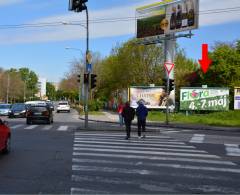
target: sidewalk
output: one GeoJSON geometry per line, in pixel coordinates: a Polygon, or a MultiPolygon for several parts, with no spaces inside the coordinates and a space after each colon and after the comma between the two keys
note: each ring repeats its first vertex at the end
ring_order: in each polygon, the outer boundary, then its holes
{"type": "MultiPolygon", "coordinates": [[[[147,126],[160,127],[177,128],[182,129],[201,130],[205,130],[224,131],[233,131],[240,132],[240,127],[222,127],[216,126],[202,125],[188,124],[174,123],[172,122],[167,125],[166,126],[165,121],[161,122],[147,121],[147,126]]],[[[104,111],[104,115],[89,115],[88,117],[89,121],[100,122],[110,123],[117,124],[119,123],[119,117],[117,113],[104,111]]],[[[133,122],[133,125],[136,125],[137,123],[136,116],[133,122]]],[[[80,114],[79,119],[84,120],[84,115],[81,115],[80,114]]]]}

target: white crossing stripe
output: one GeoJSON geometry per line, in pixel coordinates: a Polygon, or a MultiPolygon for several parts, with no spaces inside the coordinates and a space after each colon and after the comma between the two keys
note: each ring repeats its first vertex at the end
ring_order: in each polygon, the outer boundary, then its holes
{"type": "Polygon", "coordinates": [[[71,194],[79,194],[77,195],[82,194],[108,194],[108,192],[106,191],[98,191],[90,189],[81,188],[77,188],[73,187],[75,188],[71,188],[71,194]]]}
{"type": "Polygon", "coordinates": [[[54,126],[51,125],[47,125],[49,126],[45,126],[44,128],[41,129],[44,130],[49,130],[54,126]]]}
{"type": "Polygon", "coordinates": [[[17,124],[19,125],[15,125],[10,127],[11,129],[15,129],[23,126],[23,124],[17,124]]]}
{"type": "MultiPolygon", "coordinates": [[[[183,162],[202,163],[210,164],[227,165],[236,165],[235,163],[228,161],[217,160],[205,159],[184,158],[180,157],[173,157],[155,156],[148,156],[147,158],[150,160],[157,161],[161,160],[162,161],[172,161],[177,162],[175,161],[183,162]]],[[[95,152],[97,153],[92,152],[92,153],[73,152],[74,159],[75,158],[81,155],[81,159],[84,156],[98,157],[102,157],[106,158],[107,157],[114,158],[133,159],[137,159],[146,160],[146,156],[142,155],[116,154],[99,153],[95,152]]]]}
{"type": "Polygon", "coordinates": [[[194,134],[190,141],[192,143],[203,143],[205,136],[204,134],[194,134]]]}
{"type": "Polygon", "coordinates": [[[39,126],[40,125],[31,125],[26,127],[23,129],[31,130],[29,129],[33,129],[39,126]]]}
{"type": "Polygon", "coordinates": [[[120,142],[129,143],[127,142],[134,143],[139,143],[139,141],[140,141],[147,144],[147,143],[152,144],[156,144],[160,143],[164,144],[181,145],[185,145],[185,143],[173,140],[167,140],[161,141],[157,140],[141,139],[130,140],[120,139],[113,139],[97,138],[75,138],[75,141],[83,140],[86,141],[105,141],[112,142],[110,141],[116,142],[120,142]]]}
{"type": "Polygon", "coordinates": [[[83,144],[74,144],[74,150],[78,150],[79,146],[81,148],[87,147],[88,148],[103,148],[107,149],[105,148],[118,149],[124,149],[128,150],[130,149],[134,149],[138,150],[139,149],[144,150],[148,150],[152,151],[150,150],[159,151],[166,151],[183,152],[189,152],[202,153],[206,153],[208,152],[201,150],[185,149],[181,149],[173,148],[175,149],[170,148],[172,149],[166,148],[156,148],[144,147],[140,147],[140,148],[137,146],[114,146],[110,145],[110,146],[105,145],[101,146],[102,145],[83,144]]]}
{"type": "Polygon", "coordinates": [[[67,131],[68,130],[68,126],[61,126],[56,130],[59,131],[67,131]]]}
{"type": "Polygon", "coordinates": [[[226,151],[228,156],[240,156],[240,150],[239,145],[235,144],[224,144],[225,146],[226,151]]]}
{"type": "MultiPolygon", "coordinates": [[[[152,171],[139,169],[133,169],[115,168],[106,167],[88,166],[73,165],[72,167],[72,171],[92,171],[110,172],[117,173],[115,172],[122,173],[137,173],[143,175],[153,175],[157,174],[158,175],[156,170],[152,171]]],[[[171,164],[165,163],[145,163],[144,165],[154,166],[159,167],[163,167],[179,169],[201,170],[207,171],[222,172],[227,172],[236,173],[240,174],[240,169],[227,168],[213,167],[198,166],[190,165],[171,164]]]]}
{"type": "MultiPolygon", "coordinates": [[[[143,142],[138,141],[137,143],[137,141],[133,142],[131,140],[131,146],[146,146],[157,147],[161,147],[178,148],[195,148],[194,146],[180,145],[173,145],[170,141],[167,145],[166,142],[162,143],[164,142],[159,142],[159,144],[150,144],[143,142]]],[[[102,141],[88,140],[90,141],[86,140],[76,140],[73,142],[78,143],[88,143],[97,144],[114,145],[126,145],[127,141],[121,142],[123,143],[119,142],[112,140],[114,141],[102,141]]]]}
{"type": "Polygon", "coordinates": [[[159,155],[176,156],[194,157],[212,158],[217,159],[221,158],[219,156],[207,154],[201,154],[191,153],[187,153],[169,152],[165,152],[149,151],[145,151],[127,150],[123,150],[117,149],[119,150],[111,149],[107,149],[89,148],[77,148],[78,151],[85,151],[102,152],[106,152],[119,153],[123,153],[140,154],[145,154],[150,155],[148,154],[155,155],[159,155]]]}
{"type": "MultiPolygon", "coordinates": [[[[86,136],[93,137],[91,136],[100,137],[98,136],[105,137],[115,137],[113,138],[119,137],[123,137],[126,135],[122,134],[114,133],[110,134],[104,133],[100,134],[96,133],[97,134],[91,133],[83,133],[77,132],[76,131],[75,136],[86,136]]],[[[168,139],[172,137],[167,136],[163,135],[165,136],[148,136],[152,138],[154,137],[157,138],[168,139]]]]}

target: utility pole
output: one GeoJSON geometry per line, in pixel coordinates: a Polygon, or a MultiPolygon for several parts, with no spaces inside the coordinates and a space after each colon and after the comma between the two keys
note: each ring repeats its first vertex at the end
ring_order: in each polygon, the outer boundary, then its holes
{"type": "Polygon", "coordinates": [[[85,102],[84,108],[85,114],[85,127],[87,130],[88,126],[88,107],[89,89],[89,81],[90,73],[88,69],[88,61],[87,57],[89,53],[89,20],[88,9],[86,5],[86,2],[89,0],[69,0],[69,9],[70,11],[81,12],[85,10],[86,10],[86,46],[85,67],[85,74],[88,74],[88,81],[86,82],[84,82],[84,86],[85,92],[84,96],[85,102]]]}
{"type": "Polygon", "coordinates": [[[26,100],[26,80],[24,80],[24,103],[26,100]]]}
{"type": "MultiPolygon", "coordinates": [[[[169,34],[171,35],[166,35],[166,38],[164,43],[165,61],[166,62],[175,64],[174,63],[176,48],[176,42],[175,35],[173,34],[169,34]]],[[[166,123],[168,126],[169,122],[169,93],[170,95],[169,87],[170,79],[174,80],[174,67],[169,74],[166,69],[166,73],[167,87],[167,96],[166,113],[166,123]]]]}
{"type": "Polygon", "coordinates": [[[9,94],[10,80],[10,76],[8,71],[7,80],[7,95],[6,100],[7,98],[7,105],[9,102],[9,94]]]}

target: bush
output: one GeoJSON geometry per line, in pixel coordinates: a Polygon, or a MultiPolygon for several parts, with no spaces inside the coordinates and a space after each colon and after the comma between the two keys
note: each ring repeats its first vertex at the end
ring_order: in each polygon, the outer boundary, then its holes
{"type": "Polygon", "coordinates": [[[88,103],[88,110],[91,111],[100,111],[98,110],[102,109],[103,105],[103,102],[98,100],[90,100],[88,103]]]}

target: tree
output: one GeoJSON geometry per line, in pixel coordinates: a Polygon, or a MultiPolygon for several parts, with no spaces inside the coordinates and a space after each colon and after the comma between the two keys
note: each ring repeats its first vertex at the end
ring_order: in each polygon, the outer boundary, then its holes
{"type": "Polygon", "coordinates": [[[56,92],[55,87],[52,83],[48,82],[46,84],[46,94],[48,98],[48,99],[53,100],[57,99],[56,98],[56,92]]]}
{"type": "Polygon", "coordinates": [[[38,78],[35,72],[32,71],[27,68],[20,68],[19,71],[21,75],[21,77],[24,83],[24,89],[25,93],[24,94],[28,97],[26,98],[33,97],[35,93],[36,94],[38,90],[37,86],[38,80],[38,78]]]}

